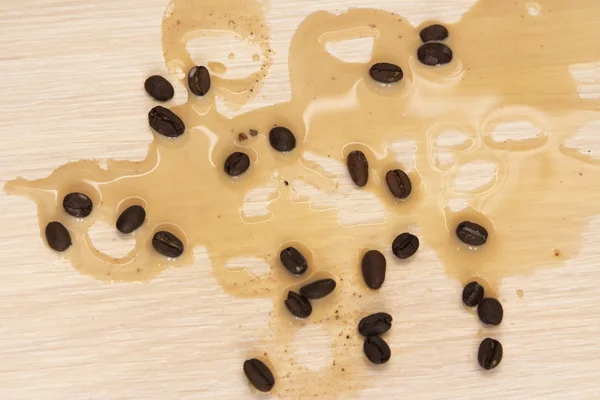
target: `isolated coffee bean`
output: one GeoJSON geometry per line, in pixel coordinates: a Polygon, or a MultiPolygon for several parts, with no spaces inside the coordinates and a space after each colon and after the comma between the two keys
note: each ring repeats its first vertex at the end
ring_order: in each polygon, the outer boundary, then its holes
{"type": "Polygon", "coordinates": [[[369,360],[374,364],[383,364],[390,360],[391,355],[391,351],[387,343],[381,338],[377,336],[370,336],[365,339],[363,349],[365,354],[369,360]]]}
{"type": "Polygon", "coordinates": [[[494,339],[486,338],[480,344],[478,352],[478,362],[481,367],[487,370],[491,370],[499,365],[502,359],[503,355],[503,348],[500,342],[494,339]]]}
{"type": "Polygon", "coordinates": [[[210,74],[207,68],[203,66],[195,66],[189,71],[188,76],[188,85],[192,93],[197,96],[204,96],[210,89],[211,85],[211,81],[210,74]]]}
{"type": "Polygon", "coordinates": [[[239,176],[240,175],[247,171],[250,165],[250,160],[247,154],[240,152],[234,152],[227,158],[224,165],[224,169],[227,174],[233,177],[239,176]]]}
{"type": "Polygon", "coordinates": [[[174,113],[170,110],[161,106],[156,106],[148,113],[149,124],[153,130],[162,135],[170,138],[174,138],[182,135],[185,131],[185,126],[182,120],[174,113]]]}
{"type": "Polygon", "coordinates": [[[457,226],[456,230],[456,234],[460,240],[466,244],[473,246],[479,246],[487,243],[488,233],[486,229],[480,225],[469,221],[463,221],[457,226]]]}
{"type": "Polygon", "coordinates": [[[395,83],[399,81],[403,78],[403,73],[402,69],[398,66],[393,64],[383,62],[385,63],[377,63],[370,67],[369,73],[372,79],[376,81],[381,83],[388,84],[395,83]]]}
{"type": "Polygon", "coordinates": [[[405,172],[399,169],[387,171],[386,178],[386,182],[390,191],[396,198],[403,199],[407,198],[411,194],[412,188],[411,180],[405,172]]]}
{"type": "Polygon", "coordinates": [[[147,93],[156,100],[164,102],[170,100],[174,97],[174,88],[168,80],[163,77],[158,75],[154,75],[146,79],[144,86],[147,93]]]}
{"type": "Polygon", "coordinates": [[[363,152],[357,150],[349,153],[347,157],[347,167],[351,177],[353,181],[357,186],[362,187],[366,185],[368,181],[369,173],[369,165],[366,157],[363,152]]]}
{"type": "Polygon", "coordinates": [[[366,337],[373,336],[377,336],[382,334],[386,332],[391,328],[391,324],[393,320],[392,316],[390,314],[383,312],[379,312],[365,317],[359,322],[358,329],[361,334],[366,337]]]}
{"type": "Polygon", "coordinates": [[[57,221],[53,221],[46,226],[45,231],[46,240],[50,248],[58,252],[62,252],[66,250],[70,247],[72,243],[70,235],[68,231],[64,225],[57,221]]]}
{"type": "Polygon", "coordinates": [[[243,365],[243,369],[246,376],[250,383],[258,390],[262,392],[269,392],[273,387],[275,383],[275,379],[272,373],[268,367],[261,361],[257,359],[251,359],[245,361],[243,365]]]}
{"type": "Polygon", "coordinates": [[[397,236],[394,240],[392,244],[392,248],[393,254],[397,257],[401,259],[406,259],[410,257],[415,254],[419,247],[420,243],[418,237],[412,234],[406,232],[397,236]]]}
{"type": "Polygon", "coordinates": [[[501,304],[497,299],[491,298],[485,298],[481,300],[478,306],[477,311],[479,318],[483,323],[491,325],[498,325],[502,322],[503,318],[503,308],[501,304]]]}
{"type": "Polygon", "coordinates": [[[77,192],[73,192],[66,195],[63,200],[63,207],[66,212],[70,215],[79,218],[83,218],[88,216],[92,212],[93,206],[92,200],[86,195],[82,193],[77,192]]]}
{"type": "Polygon", "coordinates": [[[296,147],[296,140],[294,134],[288,129],[284,127],[276,127],[270,130],[269,137],[269,141],[272,147],[276,150],[280,152],[288,152],[292,150],[296,147]]]}
{"type": "Polygon", "coordinates": [[[289,290],[287,299],[285,300],[285,304],[288,310],[295,316],[302,319],[306,318],[310,316],[312,312],[312,307],[310,301],[304,296],[289,290]]]}
{"type": "Polygon", "coordinates": [[[184,248],[183,244],[180,239],[171,233],[166,231],[160,231],[155,233],[152,240],[152,244],[155,250],[159,253],[167,257],[174,258],[179,257],[183,252],[184,248]]]}
{"type": "Polygon", "coordinates": [[[319,299],[325,297],[331,293],[332,293],[336,286],[336,282],[332,279],[324,279],[318,280],[306,285],[300,289],[300,294],[309,299],[319,299]]]}
{"type": "Polygon", "coordinates": [[[302,254],[294,247],[287,247],[281,251],[280,256],[280,260],[283,265],[287,270],[296,275],[300,275],[304,273],[307,269],[308,265],[306,260],[302,254]]]}
{"type": "Polygon", "coordinates": [[[118,231],[124,234],[128,234],[133,232],[143,225],[146,217],[145,209],[141,206],[137,205],[133,205],[124,210],[119,217],[117,221],[116,226],[118,231]]]}
{"type": "Polygon", "coordinates": [[[379,289],[385,281],[386,271],[386,260],[384,255],[380,252],[376,250],[368,250],[363,257],[361,265],[362,273],[365,282],[368,287],[372,289],[379,289]]]}
{"type": "Polygon", "coordinates": [[[421,63],[425,65],[432,66],[437,66],[449,63],[452,61],[453,55],[452,50],[448,46],[442,43],[432,42],[430,43],[426,43],[420,46],[417,53],[417,57],[421,63]]]}
{"type": "Polygon", "coordinates": [[[448,38],[449,34],[448,29],[442,25],[438,24],[434,24],[423,28],[420,32],[420,37],[423,42],[438,41],[442,41],[448,38]]]}
{"type": "Polygon", "coordinates": [[[476,282],[471,282],[465,286],[462,293],[462,299],[464,304],[470,307],[474,307],[478,305],[484,296],[484,289],[481,285],[476,282]]]}

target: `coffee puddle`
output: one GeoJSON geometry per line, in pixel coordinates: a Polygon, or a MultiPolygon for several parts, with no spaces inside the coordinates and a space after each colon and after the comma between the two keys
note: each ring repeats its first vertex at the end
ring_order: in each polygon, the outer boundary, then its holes
{"type": "Polygon", "coordinates": [[[270,336],[264,339],[274,350],[269,359],[279,381],[274,390],[283,397],[347,397],[361,388],[357,375],[371,373],[362,361],[361,344],[354,334],[359,317],[369,313],[366,289],[358,268],[363,253],[372,248],[385,252],[390,269],[420,262],[419,254],[403,263],[393,258],[390,248],[395,236],[407,230],[418,235],[424,248],[433,248],[449,276],[464,282],[478,276],[494,294],[502,278],[560,265],[577,254],[589,218],[600,211],[596,198],[600,188],[595,169],[599,159],[578,140],[578,132],[598,128],[600,101],[585,94],[590,81],[577,75],[583,66],[600,61],[600,40],[595,30],[600,3],[589,0],[547,0],[532,2],[481,0],[455,24],[447,24],[454,62],[437,68],[422,66],[416,58],[420,31],[395,13],[371,9],[352,9],[340,15],[319,11],[306,18],[295,34],[288,54],[292,100],[229,118],[217,113],[215,94],[234,108],[243,106],[256,95],[272,63],[268,28],[261,5],[255,0],[198,3],[192,0],[174,0],[163,22],[163,46],[167,68],[175,75],[185,74],[194,64],[184,44],[205,30],[233,32],[260,49],[260,70],[241,80],[213,76],[213,90],[201,99],[190,94],[188,103],[171,107],[186,123],[187,133],[174,141],[155,135],[145,160],[138,162],[109,160],[103,169],[93,159],[66,164],[44,179],[33,181],[18,179],[5,184],[5,192],[29,197],[37,203],[41,232],[49,221],[61,221],[70,231],[74,245],[64,254],[79,272],[106,281],[148,281],[168,268],[192,264],[194,247],[206,246],[216,280],[226,292],[239,297],[266,297],[274,299],[270,336]],[[123,258],[110,257],[94,248],[87,232],[99,220],[113,226],[121,212],[135,203],[145,206],[148,221],[132,235],[137,245],[123,258]],[[332,352],[336,365],[315,370],[296,364],[289,348],[299,326],[317,323],[334,338],[332,352]],[[329,299],[316,301],[313,315],[305,322],[293,320],[282,305],[288,289],[323,276],[335,278],[339,286],[329,299]],[[366,63],[344,63],[326,51],[329,42],[373,36],[372,60],[366,63]],[[484,225],[491,235],[486,245],[473,251],[456,240],[454,227],[465,219],[484,225]],[[174,261],[153,252],[150,239],[157,230],[169,230],[183,240],[187,251],[174,261]],[[355,149],[364,152],[371,166],[369,183],[360,190],[351,183],[344,165],[347,154],[355,149]],[[299,280],[279,266],[278,252],[290,243],[304,251],[310,270],[299,280]],[[74,190],[88,194],[96,206],[90,216],[80,221],[63,213],[62,198],[74,190]],[[372,82],[367,71],[374,62],[391,62],[404,68],[404,79],[389,88],[372,82]],[[408,171],[414,192],[404,201],[393,199],[385,183],[385,172],[396,167],[408,171]],[[299,146],[289,154],[276,153],[269,145],[268,132],[275,125],[285,126],[295,133],[299,146]],[[251,168],[236,180],[227,176],[221,167],[229,154],[242,149],[251,157],[251,168]],[[243,208],[248,193],[269,185],[267,213],[248,217],[243,208]],[[492,177],[476,187],[455,187],[459,170],[470,163],[492,177]],[[267,274],[255,275],[241,268],[228,268],[228,260],[251,256],[272,266],[267,274]],[[519,123],[522,136],[514,136],[505,124],[519,123]],[[239,133],[259,132],[240,142],[239,133]],[[319,160],[326,160],[332,168],[325,167],[319,160]]]}

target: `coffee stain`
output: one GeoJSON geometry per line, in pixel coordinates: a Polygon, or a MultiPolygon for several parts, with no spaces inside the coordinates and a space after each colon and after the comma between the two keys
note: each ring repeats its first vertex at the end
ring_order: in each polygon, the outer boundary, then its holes
{"type": "Polygon", "coordinates": [[[390,264],[420,263],[419,253],[407,261],[394,260],[389,248],[395,236],[407,230],[419,235],[423,249],[433,248],[449,276],[464,282],[484,280],[487,293],[497,293],[502,278],[559,266],[579,253],[581,234],[600,207],[596,199],[600,183],[595,177],[596,160],[564,146],[583,125],[600,119],[600,101],[578,96],[578,84],[569,72],[571,65],[600,61],[600,38],[596,33],[596,17],[600,15],[600,3],[589,0],[540,0],[532,13],[530,1],[481,0],[456,23],[447,25],[451,37],[446,41],[456,56],[451,64],[434,68],[421,65],[416,58],[420,32],[397,14],[375,9],[352,9],[339,15],[318,11],[305,19],[295,33],[288,55],[292,100],[230,118],[217,113],[216,97],[237,108],[252,100],[273,62],[263,4],[253,0],[204,1],[174,0],[163,20],[163,46],[166,65],[174,76],[178,69],[187,72],[194,64],[184,44],[192,37],[232,32],[260,48],[261,70],[244,79],[213,78],[213,90],[201,99],[190,94],[187,103],[171,107],[186,123],[187,133],[174,141],[155,135],[145,160],[138,162],[109,160],[102,169],[96,161],[86,160],[63,165],[45,179],[30,181],[19,178],[5,184],[5,192],[29,197],[37,204],[41,232],[49,221],[60,220],[70,231],[74,244],[64,255],[79,272],[106,281],[148,281],[167,269],[191,264],[194,248],[206,246],[215,278],[225,291],[240,298],[270,297],[275,305],[263,342],[276,349],[268,355],[278,380],[274,393],[285,398],[346,398],[361,390],[367,381],[355,377],[372,373],[361,352],[361,339],[354,334],[358,320],[367,313],[366,288],[360,274],[360,255],[368,248],[383,250],[390,264]],[[147,208],[147,223],[132,235],[137,245],[125,256],[117,259],[94,249],[87,232],[99,220],[113,225],[121,211],[135,203],[147,208]],[[289,344],[303,325],[321,323],[331,340],[336,365],[315,371],[297,364],[289,344]],[[329,298],[314,302],[314,314],[305,321],[293,320],[283,305],[288,290],[324,276],[335,278],[339,286],[329,298]],[[485,162],[496,164],[494,183],[477,192],[457,192],[452,185],[455,173],[463,164],[485,162]],[[354,188],[344,168],[329,170],[306,155],[312,154],[344,165],[346,155],[355,148],[365,152],[370,164],[370,182],[362,189],[354,188]],[[326,51],[327,42],[364,36],[367,32],[375,41],[369,63],[344,63],[326,51]],[[351,223],[341,213],[364,211],[342,205],[348,196],[374,194],[386,211],[369,222],[351,223]],[[152,251],[152,233],[166,228],[185,241],[184,256],[169,260],[152,251]],[[302,278],[290,276],[278,262],[278,251],[291,242],[303,250],[310,268],[302,278]],[[467,219],[485,226],[491,235],[486,245],[474,250],[459,242],[454,233],[457,223],[467,219]],[[413,181],[413,194],[403,202],[391,197],[383,176],[391,168],[404,168],[413,181]],[[94,212],[86,219],[76,220],[62,210],[62,197],[73,191],[85,192],[95,202],[94,212]],[[405,79],[387,88],[372,81],[368,74],[369,65],[383,60],[403,67],[405,79]],[[265,186],[274,187],[265,215],[247,218],[241,208],[249,191],[265,186]],[[268,131],[278,124],[293,130],[299,146],[288,154],[277,153],[269,146],[268,131]],[[497,141],[490,139],[502,124],[525,121],[541,132],[522,141],[513,138],[497,141]],[[234,180],[223,173],[223,162],[232,151],[244,151],[251,157],[251,168],[234,180]],[[245,269],[226,266],[229,259],[249,256],[264,260],[272,266],[266,275],[254,275],[245,269]],[[446,130],[462,132],[469,145],[439,148],[436,139],[446,130]],[[408,160],[398,161],[397,141],[412,151],[408,160]],[[301,194],[305,185],[314,187],[323,198],[301,194]],[[238,140],[240,133],[256,130],[251,140],[238,140]],[[442,153],[447,159],[443,166],[437,161],[442,153]],[[336,202],[323,201],[330,195],[336,202]]]}

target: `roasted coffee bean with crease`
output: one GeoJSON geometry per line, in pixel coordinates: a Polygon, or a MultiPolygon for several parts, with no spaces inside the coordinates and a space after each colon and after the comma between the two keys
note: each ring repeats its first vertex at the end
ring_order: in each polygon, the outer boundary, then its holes
{"type": "Polygon", "coordinates": [[[481,285],[476,282],[469,282],[464,288],[462,294],[462,300],[464,304],[470,307],[475,307],[480,303],[484,296],[484,289],[481,285]]]}
{"type": "Polygon", "coordinates": [[[482,226],[473,222],[467,221],[463,221],[457,226],[456,230],[456,234],[459,239],[464,243],[473,246],[480,246],[486,243],[488,238],[488,233],[486,229],[482,226]]]}
{"type": "Polygon", "coordinates": [[[128,234],[133,232],[143,225],[146,217],[145,209],[141,206],[137,205],[133,205],[124,210],[119,217],[117,221],[116,226],[118,231],[124,234],[128,234]]]}
{"type": "Polygon", "coordinates": [[[390,360],[391,355],[391,351],[387,343],[381,338],[377,336],[370,336],[365,339],[363,349],[365,354],[369,360],[374,364],[383,364],[390,360]]]}
{"type": "Polygon", "coordinates": [[[77,192],[73,192],[66,195],[63,200],[63,207],[66,212],[70,215],[79,218],[84,218],[90,215],[92,211],[93,207],[93,203],[91,199],[85,194],[77,192]]]}
{"type": "Polygon", "coordinates": [[[276,150],[280,152],[288,152],[293,150],[296,146],[296,140],[294,134],[288,129],[284,127],[276,127],[270,130],[269,137],[269,141],[271,146],[276,150]]]}
{"type": "Polygon", "coordinates": [[[426,43],[420,46],[417,53],[417,57],[422,64],[429,66],[437,66],[450,63],[452,61],[453,55],[452,50],[446,45],[442,43],[433,42],[429,43],[426,43]]]}
{"type": "Polygon", "coordinates": [[[243,369],[246,376],[250,383],[258,390],[262,392],[269,392],[273,388],[275,383],[275,379],[272,373],[268,367],[261,361],[257,359],[251,359],[245,361],[243,365],[243,369]]]}
{"type": "Polygon", "coordinates": [[[188,76],[188,85],[192,93],[197,96],[204,96],[210,89],[211,85],[211,81],[210,74],[207,68],[203,66],[195,66],[189,71],[188,76]]]}
{"type": "Polygon", "coordinates": [[[288,291],[288,296],[284,303],[291,314],[298,318],[304,319],[310,316],[312,312],[312,307],[310,301],[304,296],[296,293],[292,291],[288,291]]]}
{"type": "Polygon", "coordinates": [[[494,339],[489,338],[485,338],[480,344],[478,352],[478,363],[483,369],[490,370],[498,366],[502,360],[503,354],[503,348],[500,342],[494,339]]]}
{"type": "Polygon", "coordinates": [[[171,100],[174,96],[174,88],[168,80],[163,77],[158,75],[154,75],[146,79],[144,86],[147,93],[156,100],[164,102],[171,100]]]}
{"type": "Polygon", "coordinates": [[[361,334],[366,337],[373,336],[378,336],[386,332],[391,328],[391,324],[393,320],[392,316],[390,314],[383,312],[379,312],[365,317],[359,322],[358,329],[361,334]]]}
{"type": "Polygon", "coordinates": [[[503,308],[501,304],[497,299],[491,298],[484,298],[479,304],[477,310],[478,316],[481,321],[486,324],[493,325],[498,325],[502,322],[503,318],[503,308]]]}
{"type": "Polygon", "coordinates": [[[347,167],[351,177],[353,181],[357,186],[362,187],[366,185],[368,181],[369,175],[369,165],[366,157],[363,152],[357,150],[349,153],[347,157],[347,167]]]}
{"type": "Polygon", "coordinates": [[[396,198],[403,199],[407,198],[411,194],[412,188],[412,184],[410,179],[407,174],[403,171],[399,169],[387,171],[386,178],[386,182],[390,191],[396,198]]]}
{"type": "Polygon", "coordinates": [[[233,152],[226,160],[224,166],[224,170],[229,176],[236,177],[242,174],[247,171],[250,165],[250,160],[247,154],[240,152],[233,152]]]}
{"type": "Polygon", "coordinates": [[[410,257],[415,254],[419,247],[420,243],[418,237],[412,234],[406,232],[397,236],[394,240],[392,244],[392,250],[394,255],[400,259],[406,259],[410,257]]]}
{"type": "Polygon", "coordinates": [[[152,240],[152,244],[155,250],[159,253],[167,257],[174,258],[179,257],[183,253],[184,249],[183,242],[172,233],[165,231],[160,231],[155,233],[152,240]]]}
{"type": "Polygon", "coordinates": [[[332,293],[336,286],[336,282],[332,279],[328,278],[324,279],[318,280],[304,286],[300,290],[300,294],[309,299],[320,299],[332,293]]]}
{"type": "Polygon", "coordinates": [[[287,247],[281,251],[280,256],[280,260],[282,264],[287,270],[296,275],[300,275],[306,272],[308,266],[305,258],[296,248],[292,247],[287,247]]]}
{"type": "Polygon", "coordinates": [[[442,41],[448,38],[449,34],[448,29],[442,25],[438,24],[434,24],[423,28],[420,32],[420,36],[421,40],[425,43],[433,41],[442,41]]]}
{"type": "Polygon", "coordinates": [[[369,73],[372,79],[376,81],[381,83],[388,84],[399,82],[403,77],[403,73],[402,69],[398,66],[394,64],[388,63],[382,62],[384,63],[377,63],[370,67],[369,73]]]}
{"type": "Polygon", "coordinates": [[[61,223],[57,221],[53,221],[46,226],[45,231],[46,240],[50,248],[58,252],[62,252],[68,249],[72,245],[71,237],[68,231],[65,226],[61,223]]]}
{"type": "Polygon", "coordinates": [[[174,138],[182,135],[185,131],[185,126],[182,120],[172,111],[162,106],[156,106],[148,113],[149,124],[153,130],[162,135],[170,138],[174,138]]]}
{"type": "Polygon", "coordinates": [[[365,282],[368,287],[372,289],[378,289],[384,284],[386,273],[386,260],[384,255],[380,252],[376,250],[368,250],[363,257],[361,264],[362,274],[365,282]]]}

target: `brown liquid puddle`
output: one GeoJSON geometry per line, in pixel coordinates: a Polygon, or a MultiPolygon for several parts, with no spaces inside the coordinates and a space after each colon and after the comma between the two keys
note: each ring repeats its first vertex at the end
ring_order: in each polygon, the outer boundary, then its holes
{"type": "Polygon", "coordinates": [[[528,1],[481,0],[456,24],[447,24],[454,61],[448,65],[434,68],[421,65],[416,58],[420,32],[398,15],[376,9],[354,9],[337,16],[324,11],[312,14],[300,25],[292,41],[289,56],[292,101],[259,109],[228,119],[216,111],[215,95],[238,107],[252,100],[269,70],[272,54],[263,10],[258,0],[212,1],[174,0],[163,22],[163,45],[168,71],[188,71],[194,64],[184,44],[191,38],[208,34],[199,30],[232,31],[261,48],[261,71],[241,80],[213,76],[213,89],[202,99],[190,94],[188,103],[171,108],[185,121],[187,132],[174,141],[156,135],[143,162],[109,161],[106,171],[93,160],[65,164],[47,178],[34,181],[15,179],[4,186],[7,193],[27,196],[37,203],[41,232],[49,221],[59,220],[70,230],[74,245],[64,254],[79,272],[107,281],[148,281],[167,268],[190,265],[195,247],[206,246],[216,279],[226,292],[239,297],[272,297],[271,336],[263,338],[273,350],[268,359],[277,377],[274,393],[285,398],[348,398],[359,391],[367,380],[355,376],[376,373],[363,358],[362,343],[355,333],[359,317],[373,311],[366,307],[366,289],[359,272],[360,258],[367,248],[376,248],[385,252],[389,268],[400,268],[407,263],[419,263],[419,253],[405,262],[396,261],[389,250],[394,236],[407,230],[419,235],[423,249],[434,249],[449,275],[464,282],[479,276],[493,293],[502,278],[560,265],[578,254],[581,236],[590,218],[600,212],[597,160],[565,144],[583,125],[600,118],[600,101],[580,97],[569,66],[600,61],[600,38],[596,29],[600,3],[592,0],[539,0],[539,15],[527,14],[528,1]],[[137,246],[126,256],[117,260],[94,249],[86,231],[100,219],[113,225],[121,211],[135,203],[146,206],[147,223],[134,234],[137,246]],[[321,322],[333,336],[334,366],[315,371],[298,365],[287,349],[299,326],[321,322]],[[335,278],[339,286],[330,298],[314,302],[314,314],[306,321],[294,321],[282,305],[287,289],[326,275],[335,278]],[[326,170],[303,156],[307,151],[344,164],[347,153],[361,148],[371,165],[369,183],[361,190],[351,185],[345,169],[343,176],[326,170]],[[359,224],[340,223],[340,203],[353,191],[373,192],[383,204],[386,218],[359,224]],[[359,37],[374,37],[372,60],[367,63],[345,63],[325,51],[326,42],[359,37]],[[477,190],[459,193],[452,183],[461,165],[485,161],[496,165],[494,180],[477,190]],[[306,252],[310,270],[300,279],[293,278],[279,265],[278,250],[293,242],[306,252]],[[152,251],[152,233],[167,228],[185,241],[184,256],[171,261],[152,251]],[[455,238],[455,226],[464,219],[484,224],[491,236],[481,249],[469,249],[455,238]],[[276,187],[265,216],[248,218],[241,209],[248,191],[268,185],[276,187]],[[88,218],[79,221],[62,211],[62,197],[72,191],[82,191],[93,199],[96,208],[88,218]],[[407,201],[395,201],[385,185],[385,172],[398,167],[406,170],[413,181],[413,192],[407,201]],[[367,71],[374,62],[392,62],[404,68],[404,80],[387,88],[371,80],[367,71]],[[268,131],[278,124],[293,130],[299,145],[289,155],[276,152],[269,146],[268,131]],[[495,139],[494,130],[503,123],[528,121],[540,131],[526,139],[495,139]],[[224,175],[223,160],[235,150],[245,151],[252,159],[250,170],[236,180],[224,175]],[[270,272],[263,276],[225,266],[229,259],[248,256],[264,259],[271,265],[270,272]],[[334,206],[322,206],[295,190],[302,182],[336,198],[334,206]],[[411,140],[415,150],[414,165],[398,163],[391,144],[411,140]],[[447,130],[460,131],[467,137],[463,143],[442,147],[437,138],[447,130]],[[240,142],[237,135],[255,128],[259,135],[240,142]],[[458,199],[467,207],[453,211],[451,203],[458,199]],[[438,156],[451,157],[451,164],[440,162],[438,156]]]}

